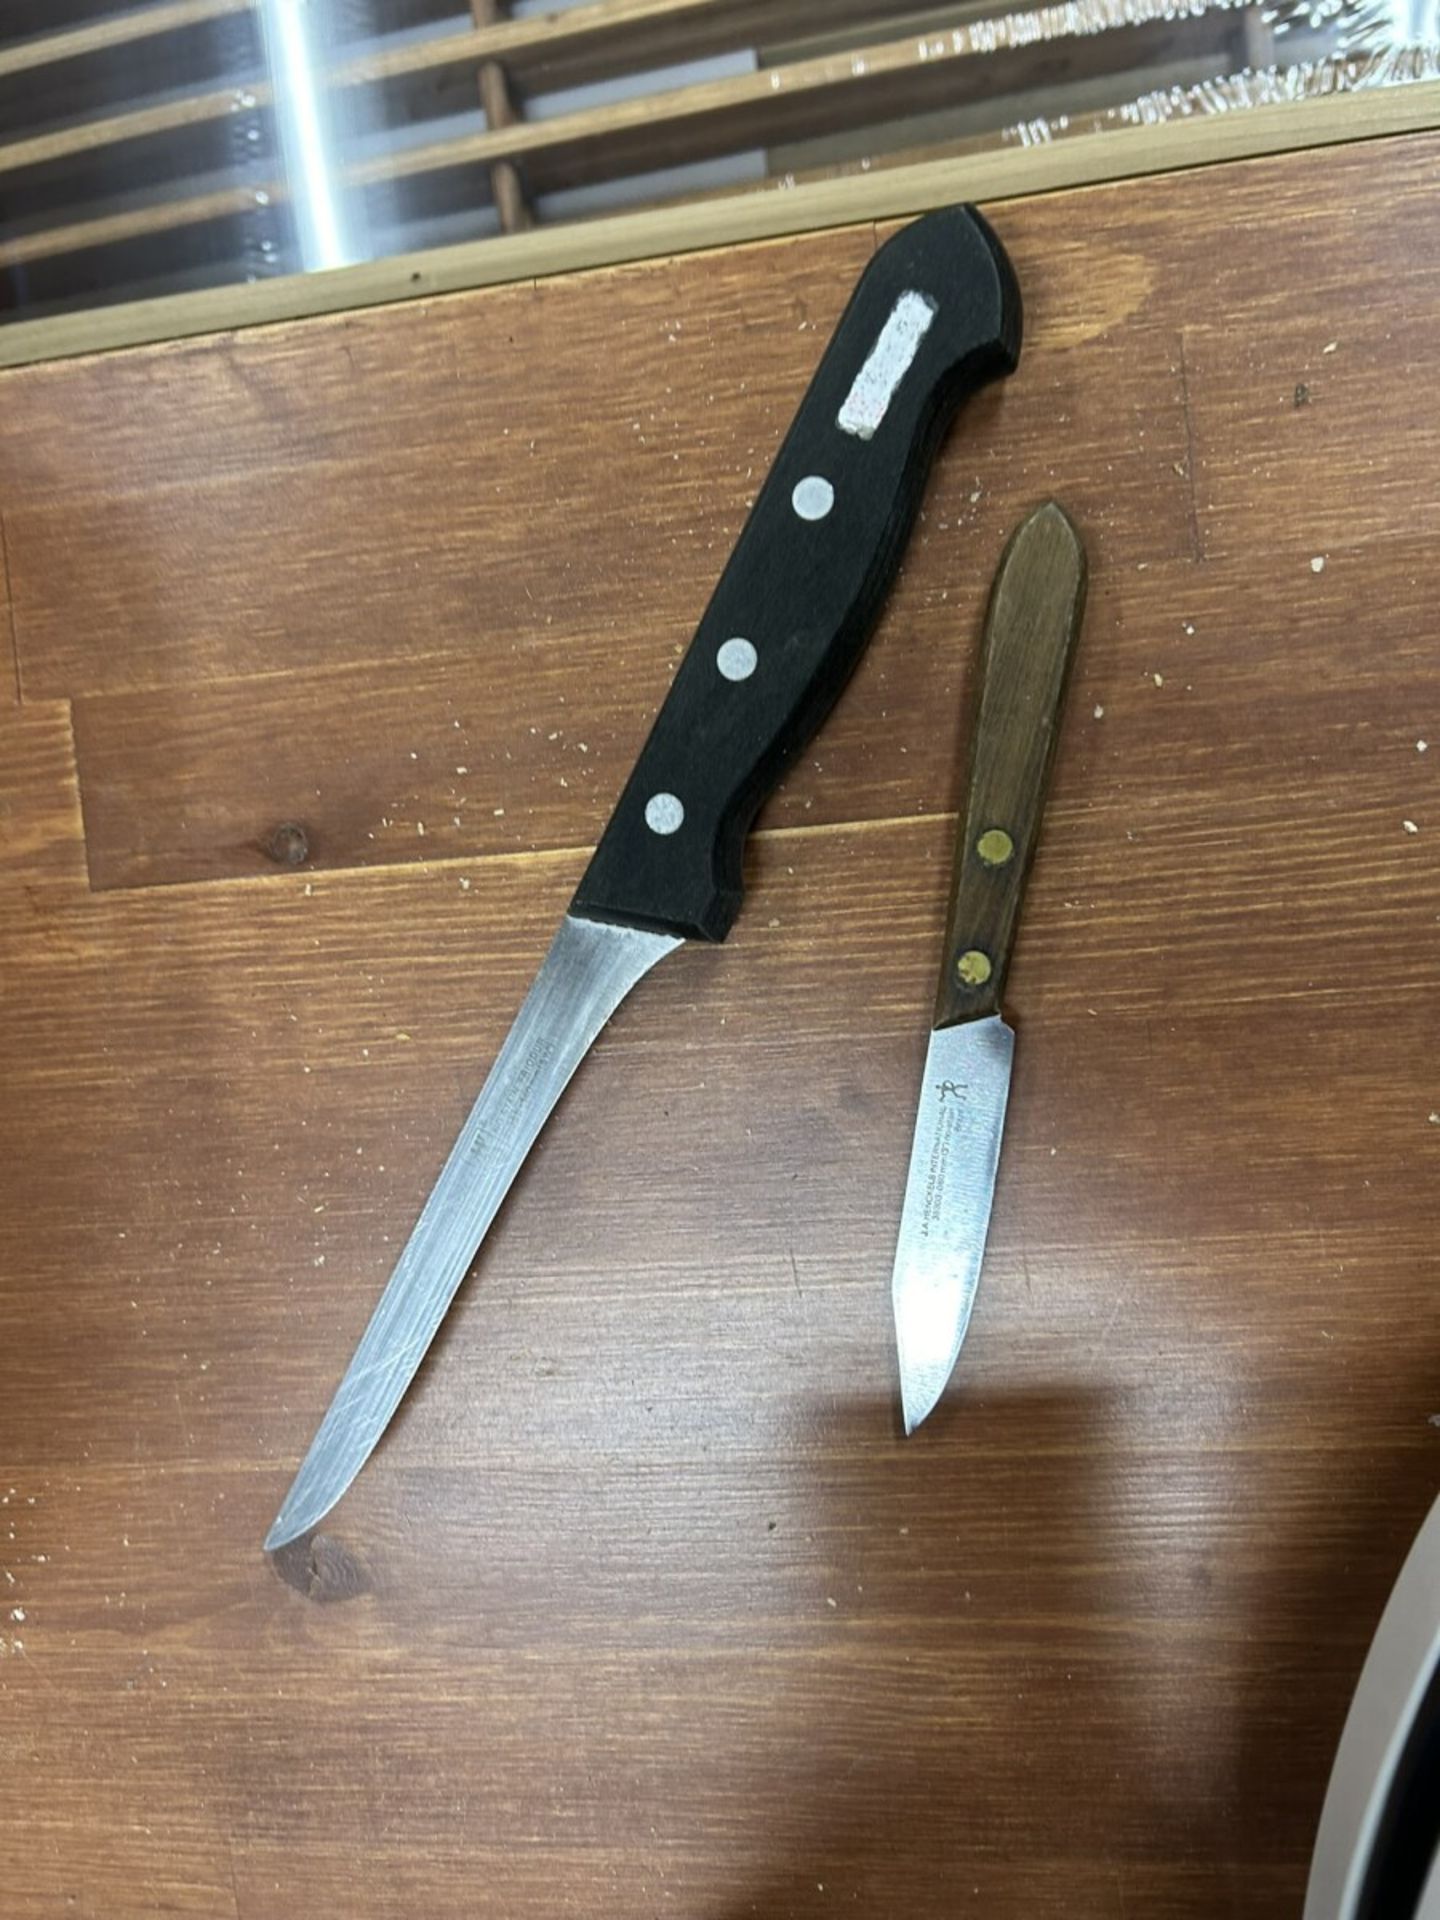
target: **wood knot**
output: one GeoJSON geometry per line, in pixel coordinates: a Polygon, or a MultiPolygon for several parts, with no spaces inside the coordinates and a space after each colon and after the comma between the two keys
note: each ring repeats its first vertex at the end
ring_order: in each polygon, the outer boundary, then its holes
{"type": "Polygon", "coordinates": [[[264,844],[263,851],[278,866],[293,868],[301,866],[309,857],[308,835],[302,825],[292,822],[285,822],[276,826],[264,844]]]}
{"type": "Polygon", "coordinates": [[[287,1544],[270,1556],[274,1567],[286,1584],[318,1604],[328,1604],[350,1600],[368,1592],[370,1583],[364,1568],[352,1553],[337,1540],[322,1532],[287,1544]]]}

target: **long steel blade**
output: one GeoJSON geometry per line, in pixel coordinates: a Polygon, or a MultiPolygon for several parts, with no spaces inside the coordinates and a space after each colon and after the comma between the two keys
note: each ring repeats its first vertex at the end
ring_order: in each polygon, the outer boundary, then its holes
{"type": "Polygon", "coordinates": [[[380,1438],[433,1338],[523,1160],[582,1058],[626,994],[651,967],[682,943],[677,938],[567,915],[409,1239],[267,1538],[270,1552],[312,1529],[342,1496],[380,1438]]]}
{"type": "Polygon", "coordinates": [[[1000,1015],[932,1031],[918,1108],[892,1285],[905,1429],[911,1434],[933,1409],[950,1377],[969,1323],[985,1249],[1012,1067],[1013,1034],[1000,1015]]]}

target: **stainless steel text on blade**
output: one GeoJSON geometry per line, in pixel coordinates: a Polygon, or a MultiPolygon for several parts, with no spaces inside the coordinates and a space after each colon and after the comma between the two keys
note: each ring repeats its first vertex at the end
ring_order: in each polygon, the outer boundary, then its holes
{"type": "Polygon", "coordinates": [[[522,1162],[581,1059],[633,984],[682,942],[674,937],[567,915],[409,1239],[264,1545],[270,1552],[315,1527],[346,1490],[382,1435],[442,1320],[522,1162]]]}
{"type": "Polygon", "coordinates": [[[1013,1034],[1000,1015],[932,1031],[918,1110],[892,1282],[905,1430],[911,1434],[938,1402],[958,1356],[970,1318],[985,1249],[1012,1067],[1013,1034]]]}

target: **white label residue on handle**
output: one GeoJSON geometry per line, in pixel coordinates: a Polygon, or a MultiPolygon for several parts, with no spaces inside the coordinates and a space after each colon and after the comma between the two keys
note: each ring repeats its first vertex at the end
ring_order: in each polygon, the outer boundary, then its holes
{"type": "Polygon", "coordinates": [[[841,430],[863,440],[871,439],[882,423],[894,396],[938,310],[936,302],[927,295],[911,290],[901,294],[851,387],[836,419],[841,430]]]}

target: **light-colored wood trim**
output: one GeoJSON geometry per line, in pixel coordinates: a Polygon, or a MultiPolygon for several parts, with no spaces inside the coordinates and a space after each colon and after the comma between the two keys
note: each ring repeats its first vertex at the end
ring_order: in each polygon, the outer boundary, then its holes
{"type": "Polygon", "coordinates": [[[0,50],[0,77],[31,71],[251,10],[253,0],[170,0],[166,3],[102,18],[91,24],[42,37],[25,40],[0,50]]]}
{"type": "Polygon", "coordinates": [[[1132,177],[1440,128],[1440,82],[1427,82],[1079,136],[1050,145],[1000,149],[776,190],[760,191],[513,235],[326,272],[175,295],[0,327],[0,368],[304,317],[864,221],[910,215],[959,200],[993,203],[1132,177]]]}

